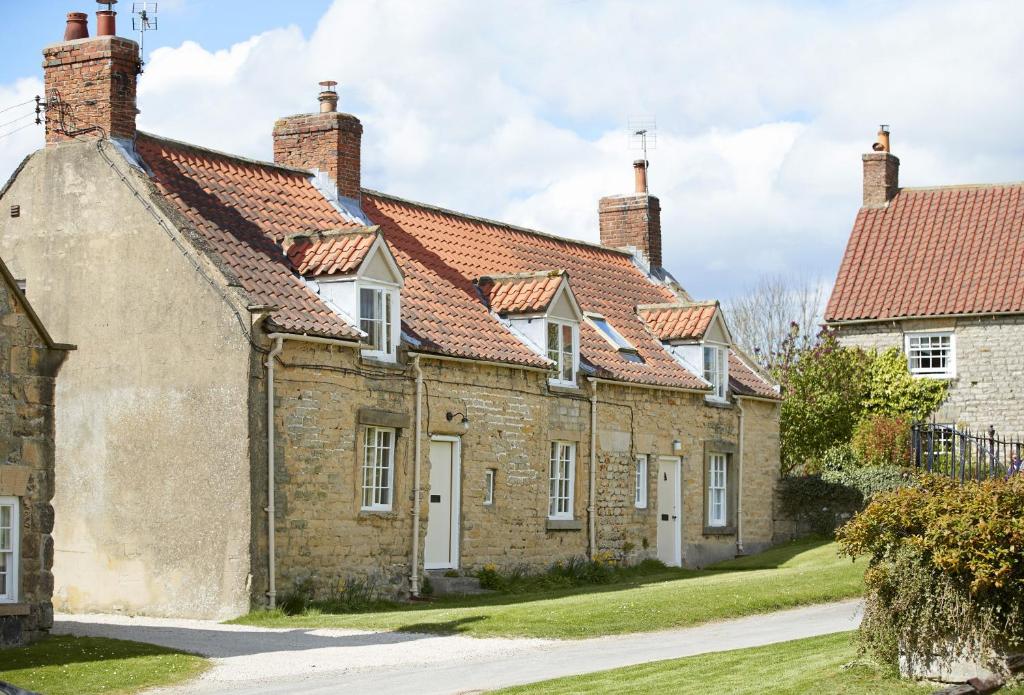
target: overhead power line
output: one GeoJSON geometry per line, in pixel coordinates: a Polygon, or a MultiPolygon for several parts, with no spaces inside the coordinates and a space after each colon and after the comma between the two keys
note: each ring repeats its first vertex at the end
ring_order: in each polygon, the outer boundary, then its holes
{"type": "Polygon", "coordinates": [[[0,139],[2,139],[36,124],[33,121],[24,125],[14,129],[5,133],[0,133],[0,139]]]}
{"type": "Polygon", "coordinates": [[[11,125],[17,122],[34,116],[36,114],[33,112],[29,112],[18,117],[0,124],[0,128],[7,127],[5,126],[11,125]]]}
{"type": "Polygon", "coordinates": [[[0,114],[5,112],[34,102],[35,98],[16,104],[0,109],[0,114]]]}

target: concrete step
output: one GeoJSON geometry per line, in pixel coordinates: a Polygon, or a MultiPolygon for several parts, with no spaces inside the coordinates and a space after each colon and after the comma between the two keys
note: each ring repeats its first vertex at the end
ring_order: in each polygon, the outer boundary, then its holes
{"type": "Polygon", "coordinates": [[[424,575],[430,579],[430,581],[434,596],[475,595],[491,593],[491,590],[481,589],[479,580],[475,577],[458,576],[454,577],[445,576],[445,570],[427,570],[424,575]]]}

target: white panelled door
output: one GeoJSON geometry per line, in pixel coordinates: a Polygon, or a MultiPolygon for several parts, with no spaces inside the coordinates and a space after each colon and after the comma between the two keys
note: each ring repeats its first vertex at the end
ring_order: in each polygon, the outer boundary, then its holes
{"type": "Polygon", "coordinates": [[[458,567],[459,559],[460,459],[460,443],[457,437],[439,437],[432,438],[430,446],[430,469],[428,499],[428,515],[424,554],[424,569],[453,569],[458,567]]]}
{"type": "Polygon", "coordinates": [[[681,460],[677,457],[661,457],[658,464],[657,499],[657,557],[668,566],[681,566],[681,490],[680,486],[681,460]]]}

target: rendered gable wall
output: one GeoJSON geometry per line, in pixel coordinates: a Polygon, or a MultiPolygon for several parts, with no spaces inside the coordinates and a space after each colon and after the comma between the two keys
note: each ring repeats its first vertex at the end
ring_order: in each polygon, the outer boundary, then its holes
{"type": "MultiPolygon", "coordinates": [[[[236,319],[224,301],[100,156],[95,141],[52,146],[33,155],[3,196],[3,206],[21,205],[21,217],[0,216],[0,251],[17,277],[27,278],[32,303],[56,340],[79,346],[62,371],[56,395],[57,420],[54,552],[55,604],[59,610],[143,613],[153,615],[226,618],[249,609],[251,516],[250,465],[259,436],[250,441],[250,399],[263,382],[236,319]]],[[[105,150],[143,196],[149,190],[147,182],[105,143],[105,150]]],[[[216,271],[202,259],[204,269],[216,279],[216,271]]]]}

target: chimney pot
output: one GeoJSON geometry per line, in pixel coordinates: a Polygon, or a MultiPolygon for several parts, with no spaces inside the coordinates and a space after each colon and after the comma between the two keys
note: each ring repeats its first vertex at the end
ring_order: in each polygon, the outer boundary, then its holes
{"type": "Polygon", "coordinates": [[[635,177],[635,192],[638,194],[648,194],[647,169],[649,165],[649,161],[641,159],[633,162],[635,177]]]}
{"type": "Polygon", "coordinates": [[[872,148],[876,151],[890,152],[890,130],[888,125],[881,124],[877,136],[876,147],[872,148]]]}
{"type": "Polygon", "coordinates": [[[64,41],[68,41],[81,39],[89,37],[87,20],[87,14],[82,12],[69,12],[67,14],[64,41]]]}
{"type": "Polygon", "coordinates": [[[106,9],[96,11],[96,36],[117,36],[117,12],[114,12],[114,7],[117,3],[117,0],[96,0],[96,4],[101,5],[106,5],[106,9]]]}
{"type": "Polygon", "coordinates": [[[323,88],[318,97],[320,104],[320,113],[331,113],[337,111],[338,95],[335,88],[338,82],[331,80],[326,80],[319,83],[322,88],[323,88]]]}

